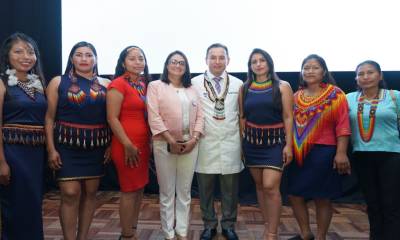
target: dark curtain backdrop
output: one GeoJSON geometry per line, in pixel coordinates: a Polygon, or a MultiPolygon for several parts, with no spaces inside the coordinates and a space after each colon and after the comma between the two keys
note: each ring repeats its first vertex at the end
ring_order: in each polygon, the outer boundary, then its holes
{"type": "Polygon", "coordinates": [[[2,43],[4,39],[11,34],[17,31],[25,33],[29,35],[37,41],[40,50],[45,76],[47,81],[60,73],[61,67],[61,0],[0,0],[0,40],[2,43]]]}
{"type": "MultiPolygon", "coordinates": [[[[1,43],[8,35],[17,31],[23,32],[34,38],[38,43],[40,49],[45,75],[47,80],[61,73],[61,0],[0,0],[0,39],[1,43]]],[[[352,175],[343,177],[343,181],[344,195],[337,201],[348,202],[361,202],[362,198],[358,190],[357,182],[354,173],[352,175]]],[[[256,203],[256,198],[254,184],[248,171],[244,170],[241,174],[240,187],[240,198],[242,203],[256,203]]],[[[344,91],[348,92],[355,89],[354,72],[334,72],[333,74],[338,84],[344,91]]],[[[117,176],[113,164],[106,165],[106,176],[102,179],[101,186],[102,190],[118,190],[117,176]]],[[[389,88],[400,89],[400,71],[384,73],[389,88]]],[[[297,88],[298,72],[284,72],[278,73],[281,78],[290,82],[295,91],[297,88]]],[[[158,186],[155,174],[154,162],[150,170],[151,173],[150,182],[146,189],[148,193],[158,193],[158,186]]],[[[47,169],[46,180],[46,189],[53,189],[57,187],[52,177],[52,173],[47,169]]],[[[286,200],[286,181],[284,176],[282,182],[282,191],[286,200]]],[[[197,196],[197,183],[194,177],[192,192],[194,196],[197,196]]],[[[246,79],[245,73],[232,73],[241,79],[246,79]]],[[[86,13],[81,12],[82,16],[76,16],[85,18],[86,13]]],[[[153,79],[157,79],[159,75],[154,75],[153,79]]],[[[220,190],[216,189],[217,195],[220,190]]]]}

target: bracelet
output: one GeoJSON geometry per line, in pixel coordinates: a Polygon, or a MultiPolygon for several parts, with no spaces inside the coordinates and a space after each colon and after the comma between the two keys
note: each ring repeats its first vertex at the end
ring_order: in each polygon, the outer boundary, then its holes
{"type": "Polygon", "coordinates": [[[199,141],[199,137],[195,135],[193,137],[196,141],[197,143],[199,141]]]}

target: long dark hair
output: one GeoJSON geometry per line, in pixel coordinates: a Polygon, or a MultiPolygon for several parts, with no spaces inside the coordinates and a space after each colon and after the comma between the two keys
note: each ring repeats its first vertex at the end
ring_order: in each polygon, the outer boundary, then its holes
{"type": "Polygon", "coordinates": [[[83,41],[76,43],[72,48],[70,52],[68,57],[68,61],[64,74],[67,75],[71,72],[72,69],[74,75],[75,73],[75,68],[72,62],[73,55],[74,55],[76,50],[81,47],[87,47],[91,49],[93,53],[96,58],[96,63],[94,67],[93,68],[93,72],[96,76],[98,75],[97,56],[97,52],[94,46],[90,43],[83,41]]]}
{"type": "Polygon", "coordinates": [[[116,65],[115,70],[114,78],[116,78],[123,75],[126,71],[125,67],[123,65],[128,54],[130,50],[134,48],[139,49],[143,56],[145,61],[145,65],[143,73],[144,81],[145,79],[145,84],[147,85],[150,80],[151,82],[151,75],[150,77],[148,66],[146,57],[143,50],[139,47],[132,45],[123,49],[120,54],[116,65]]]}
{"type": "MultiPolygon", "coordinates": [[[[378,88],[381,89],[386,89],[387,87],[387,85],[385,81],[383,75],[383,71],[382,73],[380,65],[375,61],[371,60],[365,60],[357,65],[355,72],[356,72],[356,76],[357,78],[357,74],[360,67],[367,64],[370,65],[376,69],[380,74],[382,78],[379,82],[378,84],[378,88]]],[[[360,90],[361,92],[361,89],[358,85],[357,87],[359,91],[360,90]]]]}
{"type": "Polygon", "coordinates": [[[13,45],[19,41],[25,42],[32,47],[35,53],[36,57],[36,62],[30,71],[33,75],[34,74],[38,76],[43,88],[45,88],[45,79],[43,74],[41,61],[40,59],[40,55],[37,43],[29,36],[23,33],[17,32],[11,35],[6,39],[4,41],[1,48],[0,53],[0,76],[7,90],[8,86],[8,75],[6,74],[6,70],[13,67],[9,61],[9,54],[13,45]]]}
{"type": "Polygon", "coordinates": [[[334,85],[336,85],[336,82],[333,77],[329,71],[326,63],[324,59],[320,56],[316,54],[312,54],[308,56],[302,61],[300,76],[299,79],[299,85],[301,88],[305,88],[307,87],[307,83],[304,81],[302,72],[303,68],[307,61],[311,60],[311,59],[315,60],[319,63],[322,68],[324,72],[322,82],[324,83],[328,83],[334,85]]]}
{"type": "Polygon", "coordinates": [[[182,56],[185,61],[185,71],[183,76],[182,77],[182,84],[184,88],[187,88],[191,86],[191,77],[189,65],[187,58],[184,53],[178,50],[177,50],[175,51],[174,51],[168,55],[164,64],[164,67],[163,72],[161,76],[161,81],[166,83],[169,84],[170,82],[169,78],[168,77],[168,71],[167,67],[172,57],[173,56],[177,54],[181,56],[182,56]]]}
{"type": "Polygon", "coordinates": [[[268,80],[269,78],[272,82],[273,104],[274,108],[279,111],[282,110],[282,102],[280,88],[279,89],[280,79],[279,77],[276,73],[274,68],[274,64],[272,58],[269,53],[268,53],[264,50],[259,48],[255,48],[251,53],[248,60],[248,66],[247,79],[244,84],[243,87],[243,91],[242,106],[244,106],[244,101],[247,94],[249,88],[252,82],[255,81],[255,73],[252,71],[251,66],[251,60],[254,54],[261,54],[266,61],[269,69],[269,71],[267,76],[268,80]]]}

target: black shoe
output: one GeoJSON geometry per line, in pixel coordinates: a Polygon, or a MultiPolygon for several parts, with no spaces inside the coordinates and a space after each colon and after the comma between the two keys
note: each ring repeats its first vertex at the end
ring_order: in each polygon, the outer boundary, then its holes
{"type": "Polygon", "coordinates": [[[302,240],[304,239],[300,236],[302,235],[295,235],[295,236],[288,239],[289,240],[302,240]]]}
{"type": "Polygon", "coordinates": [[[314,236],[312,235],[305,239],[302,238],[301,235],[299,235],[299,234],[295,236],[288,239],[289,240],[314,240],[314,236]]]}
{"type": "Polygon", "coordinates": [[[239,239],[236,233],[233,228],[230,228],[226,229],[222,229],[222,235],[228,240],[237,240],[239,239]]]}
{"type": "Polygon", "coordinates": [[[119,240],[127,239],[131,239],[134,235],[135,234],[129,235],[123,235],[121,234],[118,239],[119,240]]]}
{"type": "Polygon", "coordinates": [[[217,233],[217,232],[216,228],[205,228],[201,234],[200,239],[201,240],[210,240],[214,238],[212,237],[215,237],[217,233]]]}

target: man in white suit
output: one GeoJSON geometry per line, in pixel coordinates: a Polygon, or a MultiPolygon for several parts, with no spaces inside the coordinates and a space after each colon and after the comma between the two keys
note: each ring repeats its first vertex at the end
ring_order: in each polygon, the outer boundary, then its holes
{"type": "Polygon", "coordinates": [[[244,168],[241,159],[241,151],[239,123],[238,93],[243,82],[239,79],[227,73],[226,68],[229,62],[229,55],[227,47],[221,44],[217,43],[208,47],[206,57],[206,62],[208,66],[208,70],[204,73],[192,79],[192,83],[200,93],[205,120],[205,126],[204,137],[200,138],[198,159],[196,168],[200,199],[200,205],[204,227],[200,240],[206,240],[211,239],[217,234],[218,219],[215,213],[214,206],[214,183],[218,180],[221,191],[222,218],[221,219],[222,235],[229,240],[233,240],[238,239],[234,229],[237,217],[238,193],[238,183],[240,171],[244,168]]]}

